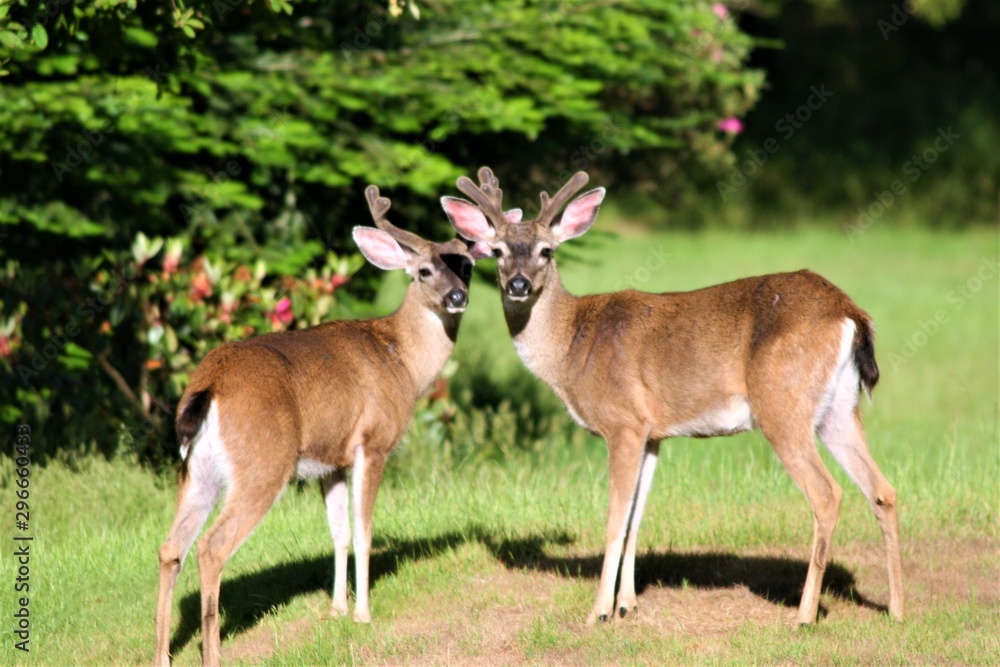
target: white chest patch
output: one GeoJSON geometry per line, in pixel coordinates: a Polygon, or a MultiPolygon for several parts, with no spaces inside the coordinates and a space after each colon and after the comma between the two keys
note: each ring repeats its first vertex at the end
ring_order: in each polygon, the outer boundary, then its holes
{"type": "Polygon", "coordinates": [[[671,426],[666,432],[666,436],[695,437],[708,437],[729,435],[753,429],[753,419],[749,404],[745,396],[737,394],[729,397],[723,402],[687,421],[671,426]]]}
{"type": "Polygon", "coordinates": [[[521,342],[514,340],[515,350],[522,361],[529,370],[536,375],[538,375],[530,349],[528,346],[521,342]]]}
{"type": "Polygon", "coordinates": [[[300,480],[305,480],[325,477],[334,472],[336,468],[333,466],[309,459],[299,459],[296,464],[295,473],[296,478],[300,480]]]}

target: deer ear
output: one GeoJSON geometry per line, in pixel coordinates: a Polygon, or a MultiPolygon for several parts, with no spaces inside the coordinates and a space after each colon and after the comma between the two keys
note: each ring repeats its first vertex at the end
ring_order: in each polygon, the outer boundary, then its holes
{"type": "Polygon", "coordinates": [[[487,243],[491,242],[495,235],[495,231],[479,208],[470,202],[459,198],[445,196],[441,198],[442,206],[453,226],[463,238],[473,241],[487,243]]]}
{"type": "Polygon", "coordinates": [[[488,244],[483,242],[469,242],[468,249],[472,257],[476,260],[492,257],[492,250],[488,244]]]}
{"type": "Polygon", "coordinates": [[[386,270],[393,270],[407,267],[409,263],[409,256],[391,235],[381,230],[369,227],[358,226],[353,229],[353,238],[368,261],[379,268],[386,270]]]}
{"type": "Polygon", "coordinates": [[[504,212],[504,216],[508,223],[518,223],[521,221],[523,213],[521,208],[516,208],[504,212]]]}
{"type": "Polygon", "coordinates": [[[583,194],[572,201],[565,209],[557,222],[552,225],[552,231],[560,242],[575,238],[589,230],[596,218],[600,205],[606,194],[606,190],[602,187],[583,194]]]}

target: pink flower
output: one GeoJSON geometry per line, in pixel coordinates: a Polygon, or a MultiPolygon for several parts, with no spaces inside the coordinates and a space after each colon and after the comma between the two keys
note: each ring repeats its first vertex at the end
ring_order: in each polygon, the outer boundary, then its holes
{"type": "Polygon", "coordinates": [[[329,284],[329,293],[333,293],[341,286],[347,283],[349,280],[348,276],[343,275],[339,274],[335,274],[331,276],[329,284]]]}
{"type": "Polygon", "coordinates": [[[0,336],[0,358],[3,358],[9,356],[11,352],[11,346],[8,338],[4,336],[0,336]]]}
{"type": "Polygon", "coordinates": [[[165,256],[163,262],[163,271],[166,277],[175,273],[178,269],[181,256],[180,250],[178,247],[177,251],[168,251],[165,256]]]}
{"type": "Polygon", "coordinates": [[[725,20],[729,15],[728,10],[724,4],[716,2],[717,3],[713,3],[711,8],[713,13],[717,16],[719,20],[725,20]]]}
{"type": "Polygon", "coordinates": [[[190,298],[196,303],[212,295],[212,284],[210,279],[206,273],[198,273],[192,280],[190,290],[190,298]]]}
{"type": "Polygon", "coordinates": [[[743,124],[737,117],[728,117],[728,118],[721,120],[717,123],[717,128],[722,131],[731,134],[738,134],[742,132],[744,128],[743,124]]]}
{"type": "Polygon", "coordinates": [[[276,305],[273,313],[271,319],[273,325],[289,325],[293,320],[294,316],[290,298],[284,296],[276,305]]]}

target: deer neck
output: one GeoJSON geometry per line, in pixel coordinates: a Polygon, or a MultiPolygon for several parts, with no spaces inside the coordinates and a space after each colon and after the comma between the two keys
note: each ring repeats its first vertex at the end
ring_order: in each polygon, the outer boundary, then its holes
{"type": "Polygon", "coordinates": [[[386,318],[399,345],[399,357],[407,368],[419,393],[423,392],[442,370],[453,350],[462,314],[453,314],[431,310],[423,303],[414,283],[410,284],[402,304],[398,310],[386,318]]]}
{"type": "Polygon", "coordinates": [[[503,300],[505,318],[517,352],[529,370],[551,386],[556,386],[560,380],[567,340],[572,340],[570,330],[573,324],[578,298],[568,293],[563,286],[554,265],[552,274],[533,301],[522,302],[512,301],[504,293],[503,300]]]}

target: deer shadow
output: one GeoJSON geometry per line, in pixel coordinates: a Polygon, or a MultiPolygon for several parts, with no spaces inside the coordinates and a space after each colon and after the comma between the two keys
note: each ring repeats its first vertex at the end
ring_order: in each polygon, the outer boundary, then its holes
{"type": "MultiPolygon", "coordinates": [[[[788,607],[798,607],[809,566],[809,561],[785,557],[749,556],[718,552],[679,553],[667,551],[636,554],[636,592],[641,595],[649,586],[672,588],[724,589],[743,586],[766,601],[788,607]]],[[[552,544],[567,544],[573,541],[563,534],[556,541],[537,535],[514,540],[496,541],[484,534],[480,539],[499,561],[509,568],[552,573],[566,577],[599,579],[603,563],[603,555],[555,557],[546,554],[546,547],[552,544]]],[[[888,612],[888,606],[873,601],[858,590],[855,577],[851,571],[835,561],[829,561],[823,580],[823,592],[861,607],[884,613],[888,612]]],[[[821,605],[820,615],[825,616],[828,610],[821,605]]]]}
{"type": "MultiPolygon", "coordinates": [[[[328,556],[316,557],[275,565],[233,578],[226,578],[224,569],[219,598],[225,613],[225,620],[219,632],[223,640],[240,634],[253,627],[268,613],[289,603],[295,598],[321,590],[332,591],[333,573],[333,551],[328,556]]],[[[470,541],[469,534],[451,532],[432,537],[404,541],[373,537],[369,579],[372,590],[379,579],[393,574],[405,563],[430,558],[470,541]]],[[[170,643],[172,653],[176,654],[190,642],[201,627],[201,612],[200,591],[195,591],[185,596],[179,603],[180,623],[170,643]]],[[[349,581],[354,571],[354,558],[352,554],[348,563],[349,581]]]]}
{"type": "MultiPolygon", "coordinates": [[[[641,594],[649,587],[721,589],[743,586],[766,601],[788,607],[797,607],[808,568],[808,561],[784,557],[748,556],[717,552],[676,553],[667,551],[641,554],[636,556],[636,593],[641,594]]],[[[431,537],[403,541],[376,537],[370,559],[370,583],[373,591],[381,578],[394,574],[404,564],[434,557],[464,544],[478,542],[499,562],[509,569],[551,573],[565,577],[599,579],[604,555],[555,557],[546,554],[547,548],[570,546],[575,540],[565,531],[548,531],[514,538],[498,536],[498,532],[474,524],[459,532],[450,532],[431,537]]],[[[237,635],[253,627],[268,613],[287,604],[297,597],[332,588],[333,559],[331,555],[283,563],[229,579],[223,578],[220,595],[225,611],[225,621],[221,629],[222,640],[237,635]]],[[[887,612],[887,606],[874,602],[858,591],[854,575],[839,563],[829,562],[824,576],[823,591],[835,597],[875,611],[887,612]]],[[[201,626],[200,592],[194,591],[180,601],[180,624],[171,640],[171,651],[176,653],[190,642],[201,626]]],[[[348,562],[349,572],[354,570],[353,555],[348,562]]],[[[827,610],[821,606],[820,615],[826,615],[827,610]]]]}

